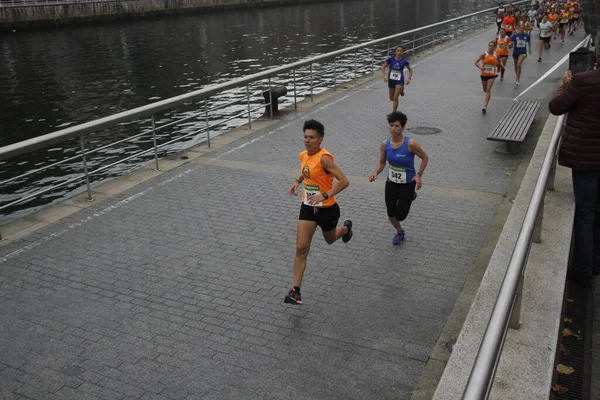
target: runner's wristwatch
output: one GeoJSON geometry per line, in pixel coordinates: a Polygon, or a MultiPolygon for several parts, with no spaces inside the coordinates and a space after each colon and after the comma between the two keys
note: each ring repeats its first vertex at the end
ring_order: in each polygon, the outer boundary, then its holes
{"type": "Polygon", "coordinates": [[[330,196],[326,193],[328,192],[324,192],[322,195],[325,200],[329,199],[330,196]]]}

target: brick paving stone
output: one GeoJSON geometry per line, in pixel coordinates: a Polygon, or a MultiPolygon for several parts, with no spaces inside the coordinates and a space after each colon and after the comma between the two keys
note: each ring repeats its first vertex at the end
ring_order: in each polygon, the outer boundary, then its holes
{"type": "MultiPolygon", "coordinates": [[[[195,163],[184,165],[0,248],[0,257],[24,250],[0,263],[0,397],[43,399],[278,399],[286,397],[313,399],[406,399],[417,381],[487,233],[510,179],[505,173],[513,170],[522,157],[495,154],[495,144],[485,140],[518,91],[509,79],[496,85],[488,116],[480,114],[483,96],[473,62],[494,32],[488,31],[443,54],[445,62],[413,60],[415,75],[399,108],[408,114],[409,127],[436,126],[443,133],[427,136],[413,135],[432,156],[424,178],[424,185],[438,185],[437,192],[421,192],[405,225],[408,236],[401,246],[391,246],[393,233],[385,214],[382,182],[367,185],[365,177],[375,168],[379,143],[387,136],[388,128],[384,118],[390,107],[383,82],[374,80],[308,110],[288,115],[272,127],[226,146],[195,163]],[[356,229],[353,241],[326,245],[318,232],[311,248],[303,289],[305,305],[293,308],[282,302],[291,280],[299,200],[286,195],[302,144],[301,127],[306,118],[316,118],[326,125],[325,147],[334,154],[338,163],[351,178],[353,184],[338,197],[343,217],[352,217],[356,229]],[[498,195],[487,201],[451,195],[451,188],[498,195]],[[234,160],[253,166],[269,166],[269,170],[235,167],[234,160]]],[[[548,67],[531,61],[526,62],[521,89],[548,67]]],[[[547,56],[554,61],[578,40],[576,36],[547,56]]],[[[543,98],[553,86],[543,85],[529,94],[543,98]]]]}

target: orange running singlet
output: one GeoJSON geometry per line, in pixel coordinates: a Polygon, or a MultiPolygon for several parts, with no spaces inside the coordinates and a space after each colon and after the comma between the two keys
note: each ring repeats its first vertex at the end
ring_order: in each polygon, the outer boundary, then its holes
{"type": "Polygon", "coordinates": [[[498,63],[498,58],[495,52],[491,54],[486,51],[485,53],[485,57],[483,59],[483,64],[484,70],[481,71],[481,75],[484,76],[495,76],[496,74],[496,67],[498,63]]]}
{"type": "Polygon", "coordinates": [[[506,32],[513,32],[516,21],[517,20],[513,17],[505,17],[502,22],[502,27],[504,28],[506,32]]]}
{"type": "Polygon", "coordinates": [[[508,56],[509,52],[508,47],[510,39],[507,35],[503,38],[502,39],[499,35],[497,41],[497,47],[496,54],[500,56],[508,56]]]}
{"type": "Polygon", "coordinates": [[[333,206],[336,202],[335,197],[331,196],[322,202],[314,204],[308,204],[308,198],[313,195],[323,193],[332,189],[334,176],[324,170],[321,164],[321,158],[328,155],[333,161],[334,157],[326,150],[322,147],[320,151],[313,155],[308,155],[307,151],[303,151],[299,155],[301,163],[301,173],[304,178],[304,184],[302,196],[302,202],[308,206],[317,207],[328,207],[333,206]]]}

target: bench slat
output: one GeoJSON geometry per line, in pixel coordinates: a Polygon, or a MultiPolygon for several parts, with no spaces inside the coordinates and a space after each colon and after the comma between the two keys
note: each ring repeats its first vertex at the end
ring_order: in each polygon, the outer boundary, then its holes
{"type": "Polygon", "coordinates": [[[514,102],[496,127],[487,138],[489,140],[512,142],[522,142],[525,138],[530,127],[533,122],[541,104],[537,101],[523,101],[519,100],[514,102]]]}

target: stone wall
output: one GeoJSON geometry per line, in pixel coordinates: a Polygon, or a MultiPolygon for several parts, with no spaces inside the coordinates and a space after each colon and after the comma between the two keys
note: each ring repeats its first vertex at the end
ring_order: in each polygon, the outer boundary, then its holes
{"type": "Polygon", "coordinates": [[[90,1],[76,2],[68,1],[51,4],[37,4],[0,7],[0,30],[6,30],[52,26],[56,26],[93,21],[116,19],[138,18],[153,15],[159,15],[207,11],[216,9],[233,8],[261,7],[273,5],[309,3],[323,0],[124,0],[112,1],[90,1]]]}

